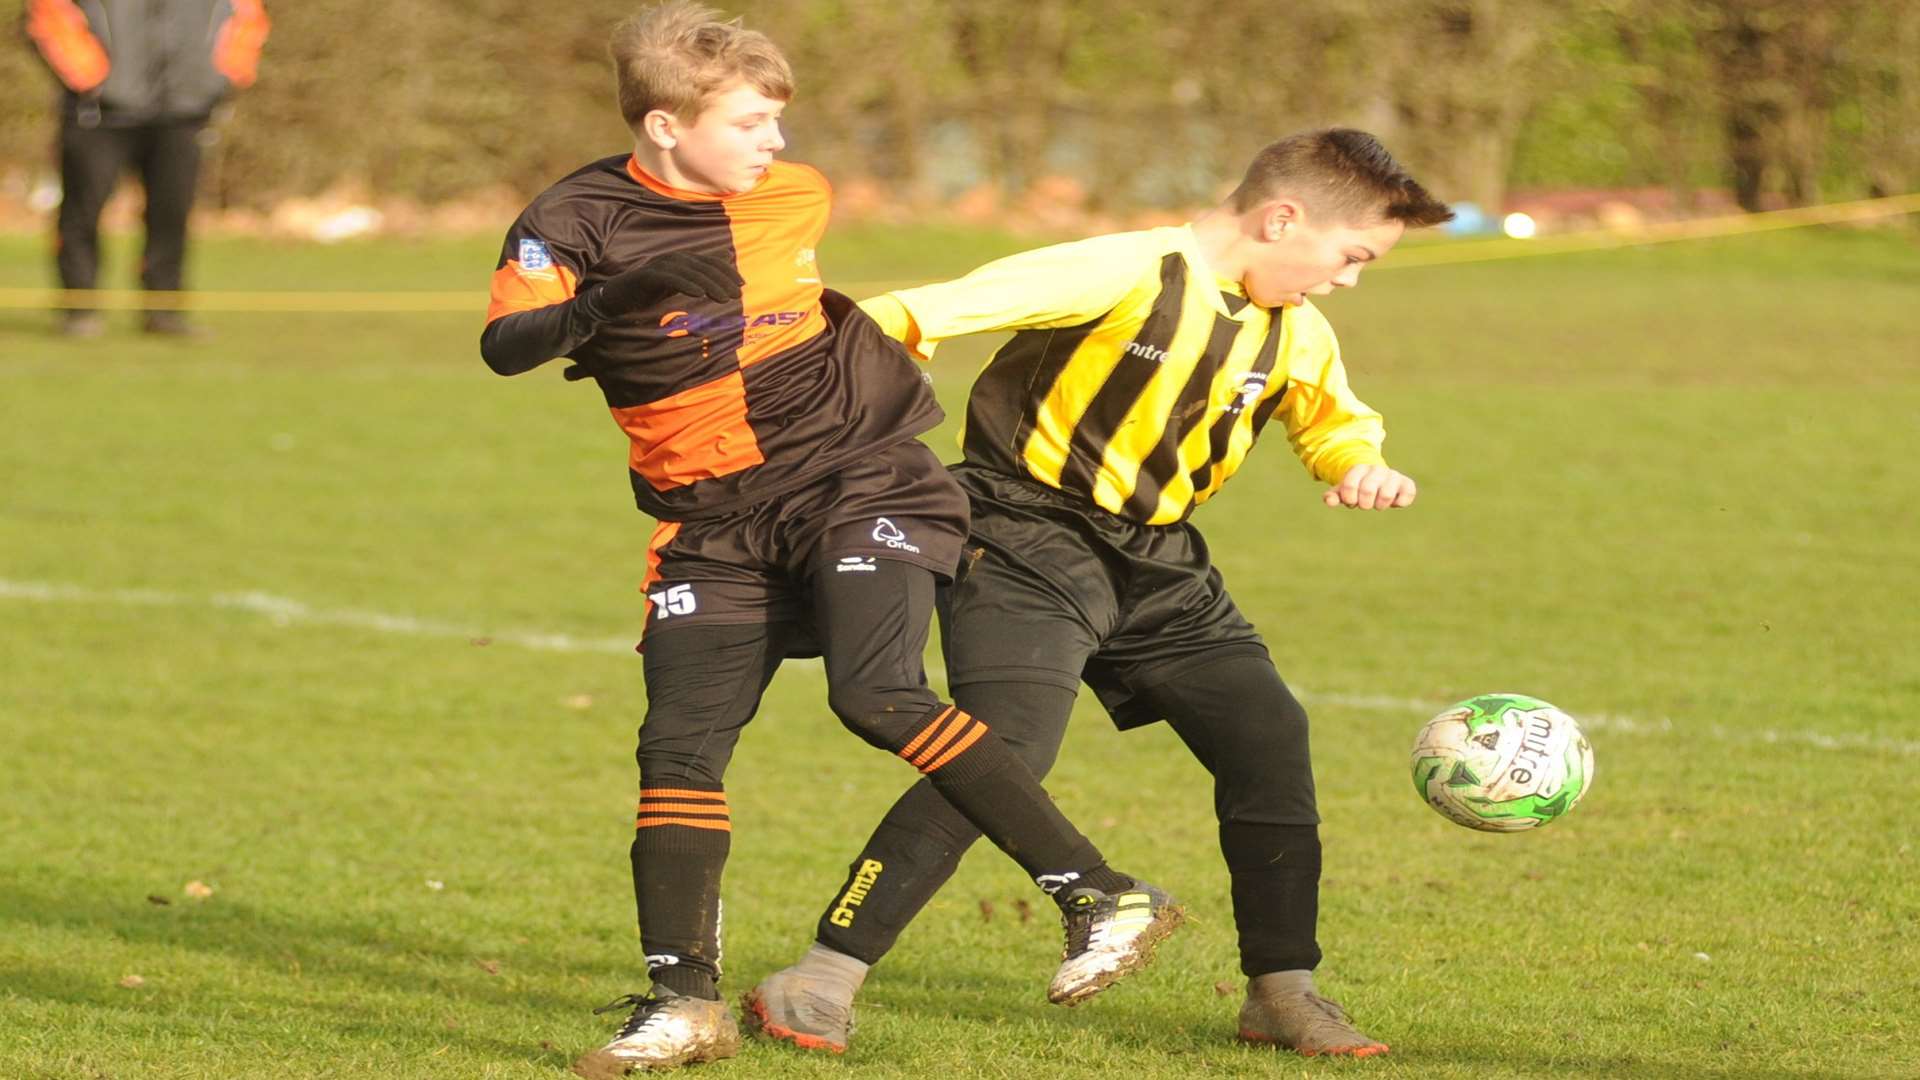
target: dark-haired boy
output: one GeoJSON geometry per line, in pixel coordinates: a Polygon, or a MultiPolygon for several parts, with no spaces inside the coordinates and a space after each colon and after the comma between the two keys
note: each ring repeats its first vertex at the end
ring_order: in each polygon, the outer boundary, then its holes
{"type": "MultiPolygon", "coordinates": [[[[1370,1056],[1388,1047],[1363,1035],[1314,987],[1320,848],[1305,712],[1281,680],[1260,637],[1232,603],[1189,516],[1238,469],[1266,422],[1277,415],[1303,464],[1327,485],[1325,505],[1377,510],[1412,505],[1416,484],[1384,462],[1382,418],[1350,391],[1332,329],[1306,298],[1357,284],[1362,268],[1388,253],[1406,230],[1452,217],[1368,134],[1347,129],[1293,135],[1262,150],[1229,200],[1185,226],[1106,236],[1014,255],[951,282],[887,294],[862,304],[885,328],[924,356],[944,338],[1014,329],[972,386],[958,474],[972,501],[971,539],[942,609],[950,686],[959,706],[995,715],[1008,742],[1043,776],[1056,757],[1080,681],[1087,681],[1122,730],[1166,719],[1211,774],[1248,991],[1239,1019],[1239,1036],[1312,1054],[1370,1056]]],[[[811,1048],[845,1049],[854,997],[867,971],[952,872],[975,834],[930,785],[921,783],[896,802],[852,865],[861,905],[829,904],[809,954],[749,992],[746,1005],[762,1032],[811,1048]]]]}

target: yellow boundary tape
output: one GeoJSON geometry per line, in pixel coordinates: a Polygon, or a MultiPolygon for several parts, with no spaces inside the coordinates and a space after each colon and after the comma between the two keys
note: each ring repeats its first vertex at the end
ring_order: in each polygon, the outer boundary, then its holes
{"type": "MultiPolygon", "coordinates": [[[[1375,270],[1459,264],[1617,249],[1652,244],[1733,236],[1816,225],[1871,220],[1920,212],[1920,192],[1904,195],[1810,207],[1648,225],[1632,230],[1590,230],[1526,240],[1496,239],[1442,243],[1401,250],[1375,270]]],[[[138,290],[64,290],[52,288],[0,288],[0,309],[49,309],[69,306],[115,310],[163,310],[349,313],[466,313],[477,317],[486,309],[486,296],[476,291],[256,291],[221,290],[155,294],[138,290]]],[[[861,295],[920,282],[854,282],[838,286],[861,295]]]]}
{"type": "Polygon", "coordinates": [[[1920,212],[1920,192],[1903,195],[1801,208],[1652,224],[1632,229],[1589,230],[1525,240],[1503,238],[1432,245],[1398,251],[1376,269],[1445,265],[1614,249],[1660,243],[1734,236],[1817,225],[1871,220],[1920,212]]]}

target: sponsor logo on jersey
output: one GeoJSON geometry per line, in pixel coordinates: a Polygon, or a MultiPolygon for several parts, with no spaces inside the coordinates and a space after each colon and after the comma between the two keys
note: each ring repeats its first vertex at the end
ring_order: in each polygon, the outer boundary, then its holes
{"type": "Polygon", "coordinates": [[[858,868],[851,883],[830,913],[829,920],[833,925],[845,928],[853,926],[855,911],[864,901],[884,868],[882,862],[866,858],[858,868]]]}
{"type": "Polygon", "coordinates": [[[683,337],[696,334],[705,337],[731,330],[743,330],[750,336],[756,331],[799,323],[807,313],[800,311],[769,312],[749,317],[745,315],[709,315],[677,311],[671,311],[661,316],[659,324],[670,338],[683,337]]]}
{"type": "Polygon", "coordinates": [[[1168,356],[1168,350],[1148,345],[1138,341],[1131,341],[1125,347],[1124,351],[1128,354],[1158,363],[1164,363],[1168,356]]]}
{"type": "Polygon", "coordinates": [[[873,539],[891,549],[900,550],[919,555],[922,550],[909,542],[905,533],[887,518],[880,517],[877,522],[872,534],[873,539]]]}
{"type": "Polygon", "coordinates": [[[877,572],[876,558],[869,556],[848,556],[840,558],[835,568],[837,573],[858,572],[877,572]]]}

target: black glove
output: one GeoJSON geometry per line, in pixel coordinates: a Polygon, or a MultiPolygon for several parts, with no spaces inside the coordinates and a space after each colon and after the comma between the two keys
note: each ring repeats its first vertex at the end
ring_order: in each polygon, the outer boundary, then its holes
{"type": "Polygon", "coordinates": [[[671,296],[678,295],[723,302],[740,299],[743,282],[733,266],[717,257],[678,250],[650,260],[610,278],[598,288],[595,305],[610,319],[650,307],[671,296]]]}

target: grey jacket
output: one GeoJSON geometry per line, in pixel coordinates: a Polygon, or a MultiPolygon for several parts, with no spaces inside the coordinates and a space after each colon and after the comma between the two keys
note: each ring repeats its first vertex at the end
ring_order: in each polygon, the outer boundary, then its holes
{"type": "MultiPolygon", "coordinates": [[[[64,107],[68,118],[87,126],[131,126],[155,122],[204,120],[233,87],[233,81],[220,69],[219,58],[231,66],[236,49],[245,52],[248,44],[223,39],[222,31],[236,15],[233,0],[53,0],[67,18],[76,8],[111,64],[104,81],[83,91],[64,86],[64,107]],[[224,58],[215,56],[224,43],[224,58]]],[[[59,76],[64,68],[55,50],[83,51],[88,45],[78,34],[53,40],[34,34],[43,57],[59,76]]],[[[244,59],[249,73],[255,57],[244,59]]]]}

